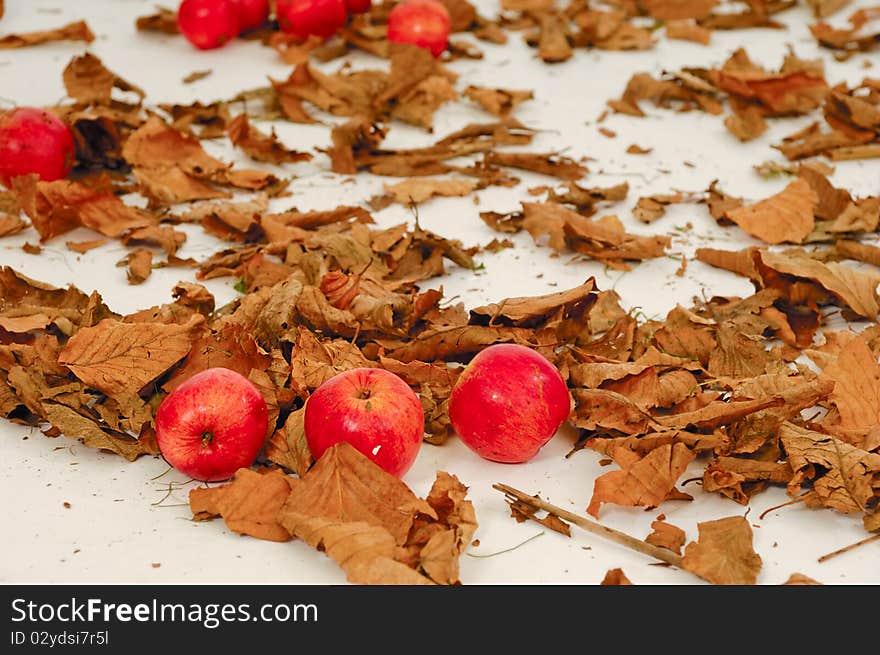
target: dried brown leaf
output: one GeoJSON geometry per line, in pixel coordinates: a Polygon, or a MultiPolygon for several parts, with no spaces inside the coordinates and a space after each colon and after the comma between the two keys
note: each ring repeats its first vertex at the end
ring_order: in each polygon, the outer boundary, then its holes
{"type": "Polygon", "coordinates": [[[231,482],[217,487],[198,487],[189,492],[189,504],[195,520],[204,520],[218,516],[222,516],[228,528],[237,533],[271,541],[282,542],[290,540],[291,535],[277,520],[279,511],[299,481],[276,469],[253,470],[242,468],[237,471],[231,482]]]}
{"type": "Polygon", "coordinates": [[[762,566],[762,559],[754,552],[752,544],[752,530],[747,520],[741,516],[733,516],[712,521],[698,523],[699,537],[697,542],[692,542],[687,545],[682,561],[683,568],[714,584],[725,585],[754,585],[762,566]]]}
{"type": "Polygon", "coordinates": [[[10,34],[0,38],[0,50],[28,47],[56,41],[82,41],[88,43],[94,41],[95,37],[85,21],[76,21],[56,29],[17,34],[10,34]]]}
{"type": "Polygon", "coordinates": [[[620,456],[627,452],[631,455],[621,461],[621,470],[609,472],[596,479],[592,496],[587,512],[597,518],[602,504],[607,503],[630,506],[656,507],[672,494],[676,493],[675,484],[687,467],[695,458],[695,454],[682,443],[671,445],[661,446],[642,458],[628,450],[614,451],[620,456]]]}
{"type": "Polygon", "coordinates": [[[66,366],[89,387],[99,390],[111,397],[135,393],[154,380],[187,355],[191,348],[195,331],[205,322],[201,315],[193,315],[186,325],[153,324],[149,323],[129,324],[110,319],[104,319],[95,326],[81,329],[68,342],[60,354],[59,362],[66,366]]]}

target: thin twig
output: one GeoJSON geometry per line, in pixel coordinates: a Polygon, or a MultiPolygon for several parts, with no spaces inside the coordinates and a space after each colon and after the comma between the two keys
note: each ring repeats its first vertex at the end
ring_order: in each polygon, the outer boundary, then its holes
{"type": "Polygon", "coordinates": [[[678,568],[682,568],[682,557],[674,552],[661,548],[632,536],[556,506],[504,484],[496,483],[492,487],[508,496],[531,506],[549,512],[586,530],[641,553],[660,560],[678,568]]]}
{"type": "Polygon", "coordinates": [[[832,558],[845,553],[858,547],[877,540],[880,540],[880,534],[876,534],[845,547],[822,556],[818,558],[818,562],[822,563],[832,558]]]}
{"type": "Polygon", "coordinates": [[[511,547],[489,554],[478,554],[466,553],[467,556],[475,558],[487,558],[513,551],[545,534],[546,532],[542,531],[532,536],[520,543],[511,547]]]}
{"type": "Polygon", "coordinates": [[[802,502],[810,492],[808,491],[793,500],[771,507],[762,512],[759,517],[759,520],[763,520],[766,514],[772,511],[796,504],[802,502]]]}

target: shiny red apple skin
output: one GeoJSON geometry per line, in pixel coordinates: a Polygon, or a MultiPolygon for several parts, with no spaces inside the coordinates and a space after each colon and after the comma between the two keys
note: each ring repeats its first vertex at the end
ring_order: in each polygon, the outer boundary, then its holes
{"type": "Polygon", "coordinates": [[[67,177],[73,166],[75,158],[75,141],[70,127],[54,114],[41,108],[24,106],[15,108],[0,114],[0,183],[11,188],[13,177],[35,173],[43,181],[53,181],[67,177]]]}
{"type": "Polygon", "coordinates": [[[449,13],[445,6],[436,0],[405,0],[394,7],[388,15],[387,36],[390,41],[400,43],[406,43],[430,50],[434,57],[439,57],[448,45],[448,39],[451,27],[451,21],[449,13]]]}
{"type": "Polygon", "coordinates": [[[155,425],[157,442],[162,455],[171,466],[194,479],[202,481],[216,481],[229,479],[240,468],[252,465],[264,442],[268,427],[268,411],[265,400],[255,385],[239,373],[225,368],[209,368],[189,378],[164,399],[156,414],[155,425]]]}
{"type": "Polygon", "coordinates": [[[400,478],[410,469],[418,454],[424,435],[424,413],[418,397],[400,377],[383,369],[367,368],[356,368],[337,374],[318,387],[306,401],[304,417],[304,427],[307,444],[314,458],[318,460],[328,448],[339,442],[347,442],[390,474],[400,478]]]}
{"type": "Polygon", "coordinates": [[[270,12],[270,4],[269,0],[231,0],[239,19],[239,27],[240,33],[247,32],[264,24],[269,20],[270,12]]]}
{"type": "Polygon", "coordinates": [[[346,7],[350,15],[351,14],[367,13],[372,7],[372,0],[345,0],[346,7]]]}
{"type": "Polygon", "coordinates": [[[278,0],[276,6],[276,15],[281,30],[294,36],[299,39],[305,40],[310,36],[315,36],[325,40],[331,38],[340,28],[344,26],[348,18],[348,11],[344,0],[278,0]]]}
{"type": "Polygon", "coordinates": [[[229,0],[183,0],[177,9],[177,24],[182,35],[195,47],[202,50],[209,50],[222,47],[237,36],[240,31],[239,17],[234,3],[229,0]]]}
{"type": "Polygon", "coordinates": [[[469,448],[485,459],[506,463],[522,463],[532,459],[553,436],[569,415],[571,406],[570,396],[564,379],[554,365],[536,350],[516,344],[496,344],[484,349],[472,359],[458,378],[450,396],[449,413],[454,430],[469,448]]]}

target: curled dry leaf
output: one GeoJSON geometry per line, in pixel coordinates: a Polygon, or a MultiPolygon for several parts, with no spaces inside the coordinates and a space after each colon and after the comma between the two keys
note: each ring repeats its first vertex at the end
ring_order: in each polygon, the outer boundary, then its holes
{"type": "Polygon", "coordinates": [[[681,495],[674,487],[678,479],[688,466],[695,458],[695,454],[682,443],[658,447],[643,458],[627,449],[615,449],[614,454],[621,466],[621,470],[607,473],[596,479],[592,496],[587,512],[598,518],[599,511],[602,504],[607,503],[629,506],[655,507],[672,495],[681,495]]]}
{"type": "Polygon", "coordinates": [[[304,407],[290,413],[283,426],[276,430],[266,444],[265,457],[270,461],[300,476],[304,477],[314,463],[314,459],[308,446],[304,429],[304,407]]]}
{"type": "Polygon", "coordinates": [[[709,45],[711,41],[712,30],[706,28],[691,20],[683,19],[674,19],[665,21],[665,31],[667,38],[675,40],[682,40],[694,42],[703,45],[709,45]]]}
{"type": "Polygon", "coordinates": [[[127,265],[127,274],[128,282],[133,285],[141,284],[149,278],[152,272],[153,252],[144,248],[140,248],[130,253],[122,262],[127,265]]]}
{"type": "Polygon", "coordinates": [[[686,541],[686,536],[684,530],[659,519],[652,522],[651,527],[653,531],[645,539],[646,542],[656,546],[668,549],[677,554],[681,554],[681,550],[686,541]]]}
{"type": "Polygon", "coordinates": [[[176,12],[167,8],[159,7],[156,13],[139,17],[136,20],[136,29],[140,31],[151,31],[174,35],[179,33],[176,12]]]}
{"type": "Polygon", "coordinates": [[[40,45],[46,43],[58,41],[82,41],[90,44],[96,38],[85,21],[76,21],[56,29],[18,34],[10,34],[0,38],[0,50],[20,48],[40,45]]]}
{"type": "Polygon", "coordinates": [[[348,444],[344,442],[328,449],[303,478],[282,508],[279,517],[286,527],[296,526],[304,517],[319,517],[343,523],[364,523],[384,529],[398,546],[405,543],[418,512],[436,517],[434,510],[424,501],[417,498],[402,481],[387,473],[348,444]]]}
{"type": "Polygon", "coordinates": [[[93,104],[109,105],[111,101],[111,95],[114,88],[135,93],[141,101],[145,96],[144,91],[123,79],[105,67],[99,58],[89,52],[71,59],[63,73],[63,80],[68,96],[82,104],[93,104]]]}
{"type": "Polygon", "coordinates": [[[349,581],[364,584],[458,584],[458,557],[471,540],[477,526],[472,504],[465,499],[467,488],[455,477],[440,471],[426,500],[418,499],[401,481],[387,473],[345,442],[329,448],[290,495],[278,515],[278,520],[291,534],[324,551],[346,572],[349,581]]]}
{"type": "Polygon", "coordinates": [[[15,177],[14,186],[23,210],[39,233],[42,242],[79,227],[86,227],[109,237],[119,237],[129,230],[153,225],[156,220],[149,213],[126,204],[112,192],[94,189],[70,180],[59,180],[50,182],[40,181],[33,175],[15,177]]]}
{"type": "Polygon", "coordinates": [[[497,89],[470,85],[465,91],[466,96],[491,114],[502,117],[511,113],[515,107],[525,101],[533,99],[534,95],[532,91],[520,90],[497,89]]]}
{"type": "Polygon", "coordinates": [[[880,437],[877,433],[877,426],[880,422],[880,365],[877,361],[877,356],[870,348],[863,334],[848,343],[840,352],[824,369],[823,373],[833,381],[833,388],[827,400],[837,409],[836,413],[827,415],[821,423],[822,427],[852,445],[872,451],[880,445],[880,437]]]}
{"type": "Polygon", "coordinates": [[[711,521],[698,523],[699,541],[688,543],[682,561],[683,568],[714,584],[729,585],[754,585],[762,566],[762,560],[753,549],[752,540],[752,530],[747,520],[741,516],[734,516],[711,521]]]}
{"type": "Polygon", "coordinates": [[[28,223],[17,216],[10,214],[0,212],[0,237],[9,236],[19,233],[27,227],[28,223]]]}
{"type": "Polygon", "coordinates": [[[292,491],[301,482],[276,469],[264,469],[256,471],[242,468],[236,472],[232,481],[219,487],[196,487],[189,492],[189,502],[194,520],[207,520],[221,515],[230,530],[264,540],[282,542],[290,540],[291,534],[277,521],[278,513],[292,491]]]}
{"type": "Polygon", "coordinates": [[[795,474],[788,486],[788,495],[797,496],[806,483],[812,484],[806,499],[807,505],[831,508],[843,513],[867,513],[875,503],[880,484],[880,455],[860,449],[833,436],[817,432],[786,422],[780,428],[780,439],[795,474]]]}
{"type": "Polygon", "coordinates": [[[229,122],[226,128],[227,134],[233,145],[242,149],[248,156],[257,161],[275,164],[293,163],[312,160],[311,154],[288,149],[280,143],[274,131],[268,136],[251,125],[246,114],[241,114],[229,122]]]}
{"type": "Polygon", "coordinates": [[[583,317],[587,314],[597,298],[595,280],[591,277],[583,284],[572,289],[543,296],[509,298],[497,303],[472,309],[470,313],[470,323],[478,325],[500,325],[516,327],[535,327],[546,324],[549,318],[556,316],[560,321],[573,316],[583,317]]]}

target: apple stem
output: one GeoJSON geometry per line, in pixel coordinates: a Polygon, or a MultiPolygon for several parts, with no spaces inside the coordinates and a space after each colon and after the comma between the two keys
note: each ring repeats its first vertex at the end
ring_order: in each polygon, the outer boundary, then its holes
{"type": "Polygon", "coordinates": [[[206,431],[202,433],[201,441],[202,445],[206,446],[210,445],[213,441],[214,436],[211,431],[206,431]]]}
{"type": "Polygon", "coordinates": [[[636,551],[653,557],[678,568],[682,568],[682,557],[667,549],[659,547],[599,523],[546,502],[535,496],[531,496],[506,484],[496,483],[493,488],[502,492],[508,497],[545,511],[574,524],[585,530],[603,537],[636,551]]]}

